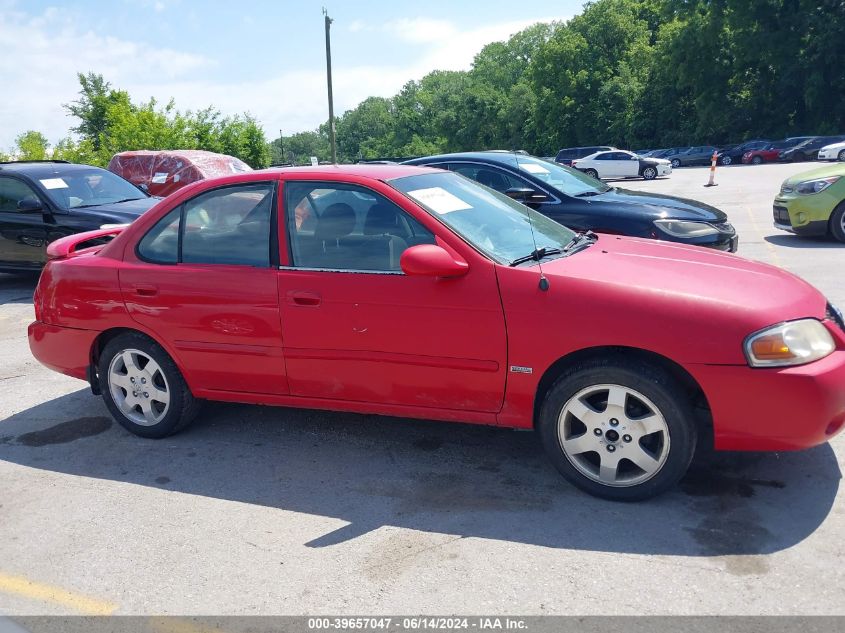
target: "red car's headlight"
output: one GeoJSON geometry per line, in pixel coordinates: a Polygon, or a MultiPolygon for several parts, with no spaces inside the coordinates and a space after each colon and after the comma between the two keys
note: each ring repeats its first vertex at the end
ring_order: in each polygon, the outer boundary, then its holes
{"type": "Polygon", "coordinates": [[[767,328],[751,335],[746,339],[744,347],[747,360],[752,367],[779,367],[805,364],[826,357],[834,351],[835,343],[828,329],[817,319],[803,319],[788,322],[767,328]]]}

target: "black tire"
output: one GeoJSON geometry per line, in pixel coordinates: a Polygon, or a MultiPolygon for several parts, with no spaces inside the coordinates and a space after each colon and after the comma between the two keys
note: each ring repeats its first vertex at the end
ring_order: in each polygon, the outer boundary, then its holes
{"type": "Polygon", "coordinates": [[[647,166],[642,170],[641,175],[644,180],[654,180],[657,176],[657,171],[655,167],[647,166]]]}
{"type": "MultiPolygon", "coordinates": [[[[105,404],[116,421],[132,433],[145,438],[163,438],[178,432],[188,426],[199,412],[201,401],[194,397],[173,360],[159,344],[141,333],[127,333],[119,336],[110,341],[101,352],[98,364],[98,371],[100,387],[105,404]],[[151,425],[138,424],[127,416],[116,402],[112,393],[109,378],[109,372],[113,361],[128,350],[138,350],[157,363],[165,380],[164,385],[170,401],[163,410],[163,418],[151,425]]],[[[127,391],[123,390],[124,395],[129,396],[127,391]]],[[[131,372],[126,367],[128,376],[131,372]]]]}
{"type": "Polygon", "coordinates": [[[806,162],[808,159],[806,155],[802,153],[798,152],[797,152],[793,154],[792,158],[792,162],[806,162]]]}
{"type": "Polygon", "coordinates": [[[844,149],[840,151],[838,155],[838,161],[845,162],[845,149],[844,149]]]}
{"type": "Polygon", "coordinates": [[[598,174],[596,170],[591,168],[584,170],[585,174],[591,177],[598,179],[598,174]]]}
{"type": "Polygon", "coordinates": [[[835,208],[829,220],[829,228],[832,236],[839,241],[845,243],[845,201],[843,201],[835,208]]]}
{"type": "MultiPolygon", "coordinates": [[[[547,394],[541,406],[538,429],[547,455],[560,473],[575,486],[595,496],[616,501],[639,501],[655,496],[674,486],[685,475],[696,449],[697,429],[690,397],[683,387],[670,375],[658,367],[625,359],[612,357],[588,360],[571,367],[560,376],[547,394]],[[636,391],[650,401],[664,421],[668,440],[663,446],[663,464],[643,482],[630,484],[608,485],[586,475],[573,464],[561,445],[559,422],[564,407],[578,394],[603,385],[613,385],[636,391]]],[[[601,460],[604,453],[588,451],[580,454],[601,460]]],[[[638,401],[626,396],[627,407],[636,406],[638,401]]],[[[631,442],[630,436],[617,437],[616,443],[631,442]]],[[[602,421],[606,435],[599,439],[610,438],[609,427],[602,421]]],[[[637,449],[638,439],[631,444],[622,445],[637,449]]],[[[583,438],[591,434],[591,429],[582,423],[586,429],[583,438]]],[[[614,419],[609,419],[607,424],[619,423],[614,419]]],[[[625,456],[620,452],[617,459],[622,460],[625,456]]],[[[603,417],[605,411],[596,414],[603,417]]],[[[584,458],[580,464],[590,461],[584,458]]]]}
{"type": "Polygon", "coordinates": [[[732,158],[728,155],[724,155],[719,158],[720,165],[724,166],[728,166],[732,164],[732,158]]]}
{"type": "Polygon", "coordinates": [[[681,163],[679,159],[671,159],[671,166],[674,168],[679,168],[681,165],[681,163]]]}
{"type": "Polygon", "coordinates": [[[754,156],[752,159],[751,163],[754,165],[758,165],[762,163],[763,161],[762,157],[758,156],[754,156]]]}

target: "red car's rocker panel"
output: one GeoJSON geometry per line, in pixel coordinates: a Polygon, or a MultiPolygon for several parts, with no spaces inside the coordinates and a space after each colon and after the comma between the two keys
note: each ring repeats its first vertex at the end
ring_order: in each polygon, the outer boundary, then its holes
{"type": "Polygon", "coordinates": [[[118,417],[118,404],[134,422],[120,422],[141,435],[147,423],[171,415],[170,403],[191,410],[193,398],[383,414],[539,429],[548,451],[557,454],[569,444],[582,447],[554,464],[576,485],[614,499],[653,495],[658,483],[634,487],[668,464],[670,480],[681,475],[696,443],[675,425],[690,423],[692,401],[710,411],[717,450],[784,450],[806,448],[826,441],[845,425],[845,333],[819,291],[783,270],[706,249],[609,235],[582,237],[587,245],[568,255],[564,246],[572,232],[537,215],[532,231],[547,241],[561,235],[560,257],[543,260],[541,268],[529,258],[494,258],[483,251],[499,233],[475,243],[468,236],[479,226],[452,215],[490,203],[486,213],[502,212],[505,240],[524,240],[524,207],[451,173],[395,165],[254,172],[186,186],[103,245],[76,251],[85,236],[54,242],[35,297],[36,321],[29,329],[31,351],[45,366],[91,383],[118,417]],[[749,336],[792,321],[810,321],[809,330],[828,347],[810,363],[752,368],[745,345],[749,336]],[[577,391],[578,381],[607,365],[611,371],[581,408],[587,433],[563,413],[549,417],[547,403],[562,397],[561,379],[577,391]],[[609,452],[637,449],[638,438],[614,431],[618,415],[635,428],[648,408],[665,426],[645,433],[634,463],[646,473],[628,473],[609,452]],[[225,239],[261,236],[265,245],[253,253],[238,251],[250,265],[215,258],[225,239]],[[166,235],[178,256],[158,262],[141,255],[139,243],[151,235],[166,235]],[[385,246],[386,270],[323,265],[366,248],[373,249],[361,265],[368,267],[385,246]],[[120,387],[132,379],[151,380],[159,380],[155,393],[173,396],[150,410],[144,389],[120,387]],[[231,223],[212,203],[196,206],[211,196],[249,207],[231,223]],[[675,428],[672,446],[685,447],[685,455],[666,458],[665,445],[650,435],[675,428]],[[300,228],[306,197],[319,213],[316,228],[300,228]],[[183,261],[183,242],[203,244],[201,261],[183,261]],[[122,353],[151,359],[148,372],[120,361],[122,353]],[[390,179],[412,179],[407,195],[390,179]],[[674,410],[668,400],[680,393],[687,399],[674,410]],[[566,472],[574,465],[592,484],[566,472]],[[182,379],[188,390],[181,396],[172,389],[182,379]],[[602,469],[593,463],[582,455],[596,453],[602,469]],[[647,380],[632,376],[632,367],[640,367],[647,380]],[[583,437],[601,437],[591,449],[583,437]],[[125,340],[128,352],[112,349],[125,340]],[[331,195],[350,202],[330,204],[331,195]],[[548,430],[559,424],[560,439],[548,430]]]}

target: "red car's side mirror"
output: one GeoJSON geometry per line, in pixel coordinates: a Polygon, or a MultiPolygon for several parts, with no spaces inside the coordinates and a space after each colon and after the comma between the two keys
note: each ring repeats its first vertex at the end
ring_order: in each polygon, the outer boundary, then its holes
{"type": "Polygon", "coordinates": [[[458,260],[443,248],[432,244],[422,244],[407,248],[402,254],[400,260],[400,265],[403,272],[408,275],[419,276],[444,277],[458,277],[466,274],[469,269],[468,263],[462,260],[458,260]]]}

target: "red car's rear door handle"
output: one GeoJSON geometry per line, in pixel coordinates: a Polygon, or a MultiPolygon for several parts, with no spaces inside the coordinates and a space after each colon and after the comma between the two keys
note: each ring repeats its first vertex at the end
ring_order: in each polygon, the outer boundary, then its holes
{"type": "Polygon", "coordinates": [[[142,284],[138,284],[133,286],[135,293],[140,296],[144,296],[149,297],[154,296],[158,294],[158,289],[155,285],[142,284]]]}
{"type": "Polygon", "coordinates": [[[288,300],[295,305],[302,306],[315,307],[321,305],[321,297],[318,293],[303,291],[292,291],[287,293],[288,300]]]}

